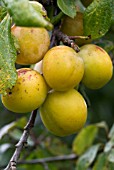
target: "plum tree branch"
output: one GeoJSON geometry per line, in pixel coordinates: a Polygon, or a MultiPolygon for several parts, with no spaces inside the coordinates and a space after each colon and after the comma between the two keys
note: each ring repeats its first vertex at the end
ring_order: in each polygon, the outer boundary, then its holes
{"type": "MultiPolygon", "coordinates": [[[[78,157],[79,156],[74,153],[67,155],[63,155],[52,157],[43,158],[39,159],[35,159],[27,161],[23,160],[17,162],[17,164],[21,164],[19,165],[24,164],[22,165],[26,164],[30,165],[35,164],[41,164],[46,168],[44,169],[48,169],[47,164],[48,163],[56,162],[63,161],[72,161],[77,159],[78,157]]],[[[10,170],[12,170],[11,168],[10,170]]]]}
{"type": "Polygon", "coordinates": [[[59,161],[74,160],[78,158],[78,156],[76,154],[72,153],[73,154],[65,155],[57,156],[53,157],[49,157],[40,159],[36,159],[28,161],[19,161],[18,164],[41,164],[53,162],[59,161]]]}
{"type": "Polygon", "coordinates": [[[37,113],[37,109],[33,111],[32,111],[31,115],[27,124],[24,129],[24,131],[19,141],[16,145],[16,148],[12,157],[9,162],[9,163],[5,169],[6,170],[16,170],[16,165],[19,158],[22,150],[25,145],[27,144],[27,140],[29,136],[30,131],[34,126],[35,121],[37,113]]]}

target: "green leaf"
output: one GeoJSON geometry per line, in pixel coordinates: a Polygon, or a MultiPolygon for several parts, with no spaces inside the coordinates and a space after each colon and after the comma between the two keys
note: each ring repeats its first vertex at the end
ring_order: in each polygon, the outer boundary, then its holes
{"type": "Polygon", "coordinates": [[[112,3],[112,22],[114,25],[114,0],[112,3]]]}
{"type": "Polygon", "coordinates": [[[100,128],[103,128],[106,132],[107,133],[108,133],[108,129],[109,130],[106,122],[105,121],[101,121],[103,122],[96,123],[96,126],[100,128]]]}
{"type": "Polygon", "coordinates": [[[29,1],[29,3],[39,14],[39,11],[41,15],[48,21],[50,21],[50,20],[47,15],[47,11],[45,9],[42,4],[36,1],[29,1]]]}
{"type": "Polygon", "coordinates": [[[104,152],[108,152],[111,151],[111,150],[114,146],[114,126],[113,124],[112,128],[111,128],[109,133],[108,136],[110,140],[106,143],[104,148],[104,152]]]}
{"type": "MultiPolygon", "coordinates": [[[[11,131],[16,127],[20,128],[24,128],[24,126],[25,126],[27,122],[27,118],[25,117],[23,117],[19,119],[4,126],[0,129],[0,138],[1,140],[3,136],[7,134],[11,131]]],[[[13,134],[14,136],[14,133],[13,134]]]]}
{"type": "Polygon", "coordinates": [[[44,144],[45,146],[45,147],[50,153],[54,155],[69,154],[70,152],[70,150],[66,144],[66,143],[63,142],[59,139],[55,137],[53,138],[49,141],[47,143],[46,139],[44,144]]]}
{"type": "MultiPolygon", "coordinates": [[[[14,150],[13,149],[12,145],[8,144],[10,145],[9,149],[7,145],[7,147],[6,151],[5,149],[4,152],[0,153],[0,167],[4,166],[6,166],[10,159],[12,155],[14,150]]],[[[3,148],[3,146],[1,144],[0,148],[4,149],[3,148]]],[[[4,143],[4,145],[5,145],[5,144],[4,143]]],[[[2,168],[0,168],[0,169],[1,169],[2,168]]]]}
{"type": "Polygon", "coordinates": [[[8,134],[10,135],[11,139],[12,138],[18,141],[19,141],[22,135],[22,131],[20,129],[14,128],[10,131],[9,132],[8,134]]]}
{"type": "Polygon", "coordinates": [[[104,152],[109,152],[114,146],[114,138],[112,139],[106,143],[104,148],[104,152]]]}
{"type": "Polygon", "coordinates": [[[84,34],[87,35],[91,35],[91,38],[94,39],[99,38],[106,34],[109,29],[111,24],[112,12],[111,5],[112,7],[112,0],[94,0],[87,8],[84,13],[84,34]]]}
{"type": "Polygon", "coordinates": [[[108,154],[104,153],[101,153],[98,157],[97,161],[95,163],[95,165],[94,165],[92,170],[109,170],[111,169],[107,169],[107,160],[108,154]]]}
{"type": "Polygon", "coordinates": [[[1,6],[0,7],[0,21],[6,16],[7,12],[5,8],[1,6]]]}
{"type": "Polygon", "coordinates": [[[82,13],[84,13],[84,12],[86,8],[85,7],[80,0],[76,0],[75,3],[77,11],[78,11],[82,13]]]}
{"type": "Polygon", "coordinates": [[[7,15],[4,19],[0,24],[0,92],[1,94],[5,94],[6,92],[6,90],[11,89],[15,84],[17,79],[17,75],[15,66],[16,56],[16,50],[14,46],[13,39],[12,39],[10,30],[11,26],[10,17],[8,16],[7,15]]]}
{"type": "Polygon", "coordinates": [[[41,11],[36,10],[31,3],[30,4],[28,0],[4,0],[6,7],[8,10],[13,19],[13,21],[14,21],[16,25],[20,26],[35,27],[44,27],[50,30],[53,28],[52,24],[44,18],[40,12],[41,11]]]}
{"type": "Polygon", "coordinates": [[[0,140],[1,140],[3,136],[7,134],[11,129],[12,131],[12,128],[14,128],[16,123],[14,122],[11,123],[4,126],[0,129],[0,140]]]}
{"type": "Polygon", "coordinates": [[[114,123],[112,127],[113,128],[111,128],[108,136],[109,138],[113,138],[114,136],[114,123]]]}
{"type": "Polygon", "coordinates": [[[6,151],[11,147],[11,144],[9,143],[5,143],[1,145],[0,146],[0,155],[4,153],[6,151]]]}
{"type": "Polygon", "coordinates": [[[51,19],[52,24],[55,25],[59,22],[60,22],[60,21],[63,16],[64,15],[62,11],[60,13],[51,19]]]}
{"type": "Polygon", "coordinates": [[[98,127],[95,125],[90,125],[86,127],[81,130],[81,131],[76,137],[73,142],[73,150],[75,153],[80,155],[81,154],[88,148],[91,146],[98,132],[98,127]]]}
{"type": "Polygon", "coordinates": [[[76,15],[76,9],[75,4],[75,0],[66,0],[68,1],[64,0],[57,0],[57,4],[59,8],[60,8],[62,12],[72,18],[74,18],[76,15]]]}
{"type": "Polygon", "coordinates": [[[80,157],[79,158],[77,162],[77,170],[83,170],[81,169],[86,170],[87,170],[87,169],[92,163],[95,159],[100,146],[100,144],[97,144],[92,146],[80,157]]]}
{"type": "Polygon", "coordinates": [[[106,170],[114,170],[114,163],[109,162],[108,165],[108,169],[106,170]]]}
{"type": "Polygon", "coordinates": [[[24,129],[24,128],[27,123],[27,118],[25,117],[21,117],[20,119],[16,120],[15,124],[16,122],[15,126],[16,124],[16,127],[24,129]]]}
{"type": "Polygon", "coordinates": [[[35,10],[41,13],[43,17],[44,16],[47,17],[47,13],[42,4],[38,2],[34,1],[29,1],[29,2],[35,10]]]}
{"type": "Polygon", "coordinates": [[[114,147],[109,154],[108,159],[108,161],[114,163],[114,147]]]}

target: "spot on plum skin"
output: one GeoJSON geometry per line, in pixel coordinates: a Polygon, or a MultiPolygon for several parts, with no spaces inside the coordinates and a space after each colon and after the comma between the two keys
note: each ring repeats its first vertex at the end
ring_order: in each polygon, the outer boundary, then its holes
{"type": "Polygon", "coordinates": [[[32,76],[33,75],[29,75],[28,79],[30,80],[32,76]]]}
{"type": "Polygon", "coordinates": [[[25,90],[24,89],[25,93],[29,94],[28,93],[26,89],[25,90]]]}
{"type": "Polygon", "coordinates": [[[96,46],[96,49],[101,51],[101,52],[105,53],[105,51],[101,48],[98,46],[96,46]]]}
{"type": "Polygon", "coordinates": [[[18,72],[18,76],[22,75],[20,74],[24,74],[29,70],[24,69],[26,70],[22,69],[24,70],[19,70],[18,72]]]}
{"type": "Polygon", "coordinates": [[[7,94],[11,95],[13,93],[11,91],[7,94]]]}
{"type": "Polygon", "coordinates": [[[31,29],[31,33],[35,32],[33,31],[35,30],[31,29]]]}
{"type": "Polygon", "coordinates": [[[33,71],[30,69],[19,69],[17,73],[18,73],[18,77],[19,76],[22,74],[23,75],[27,73],[28,72],[33,71]]]}
{"type": "Polygon", "coordinates": [[[21,81],[24,82],[26,80],[24,79],[21,81]]]}

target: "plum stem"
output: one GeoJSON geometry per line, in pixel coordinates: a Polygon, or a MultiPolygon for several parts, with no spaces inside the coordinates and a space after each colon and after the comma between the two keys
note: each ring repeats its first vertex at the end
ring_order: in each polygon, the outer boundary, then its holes
{"type": "Polygon", "coordinates": [[[91,38],[90,34],[89,36],[67,36],[71,39],[85,39],[86,40],[91,39],[91,38]]]}
{"type": "Polygon", "coordinates": [[[60,42],[61,40],[63,44],[69,46],[75,50],[77,52],[81,51],[80,50],[79,46],[74,42],[74,40],[69,38],[69,36],[68,36],[62,32],[60,30],[58,27],[54,27],[56,28],[53,30],[51,40],[52,40],[51,43],[50,49],[51,48],[56,45],[60,44],[60,42]],[[55,42],[56,39],[56,44],[55,42]]]}
{"type": "Polygon", "coordinates": [[[35,121],[37,113],[37,109],[33,111],[32,112],[26,126],[25,125],[24,131],[19,141],[16,145],[16,148],[12,157],[9,162],[9,163],[5,169],[6,170],[16,170],[16,165],[18,160],[20,156],[20,154],[22,150],[24,147],[25,145],[26,147],[28,136],[29,138],[29,134],[31,130],[34,126],[35,121]]]}

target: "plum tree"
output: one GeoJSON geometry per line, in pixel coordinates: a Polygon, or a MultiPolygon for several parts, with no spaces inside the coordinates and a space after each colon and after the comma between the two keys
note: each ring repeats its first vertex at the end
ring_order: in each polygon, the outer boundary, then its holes
{"type": "Polygon", "coordinates": [[[15,169],[39,169],[100,169],[114,169],[114,149],[113,134],[114,130],[113,124],[114,116],[112,112],[114,103],[113,100],[113,79],[107,88],[93,91],[85,88],[98,89],[104,86],[111,80],[113,71],[112,60],[114,60],[113,26],[114,20],[113,0],[106,1],[106,0],[55,0],[1,0],[0,3],[0,94],[3,105],[0,104],[0,124],[3,128],[0,127],[0,169],[6,168],[4,170],[15,169]],[[28,143],[27,154],[23,150],[26,146],[28,143]],[[54,161],[66,161],[65,163],[57,163],[54,161]],[[85,40],[87,36],[92,38],[88,40],[85,40]],[[12,144],[16,144],[16,148],[14,149],[12,144]],[[16,71],[17,67],[21,69],[16,71]],[[15,113],[24,113],[19,115],[15,113]],[[43,158],[39,159],[41,154],[43,158]],[[99,44],[99,46],[93,45],[94,44],[99,44]],[[89,126],[90,123],[95,123],[89,126]],[[49,158],[44,159],[49,155],[49,158]],[[12,148],[14,152],[12,155],[12,148]],[[53,158],[54,155],[58,157],[53,158]],[[49,130],[52,134],[48,133],[49,130]],[[11,112],[9,115],[9,109],[11,112]],[[109,123],[109,129],[107,125],[109,123]],[[101,47],[105,49],[104,51],[101,47]],[[111,58],[109,56],[111,53],[111,58]],[[82,128],[87,125],[87,127],[82,128]]]}

